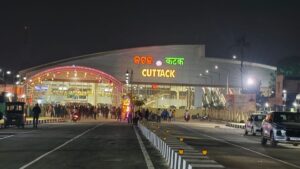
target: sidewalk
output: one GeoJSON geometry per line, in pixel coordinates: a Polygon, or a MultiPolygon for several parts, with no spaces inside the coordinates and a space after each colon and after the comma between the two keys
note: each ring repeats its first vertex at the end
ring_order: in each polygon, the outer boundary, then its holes
{"type": "MultiPolygon", "coordinates": [[[[65,122],[66,120],[61,118],[57,118],[45,117],[40,117],[39,120],[39,124],[48,123],[54,123],[65,122]]],[[[26,122],[25,125],[32,125],[33,119],[31,117],[27,117],[29,118],[26,118],[26,122]]],[[[4,120],[2,120],[4,119],[0,120],[0,128],[4,128],[4,120]]]]}

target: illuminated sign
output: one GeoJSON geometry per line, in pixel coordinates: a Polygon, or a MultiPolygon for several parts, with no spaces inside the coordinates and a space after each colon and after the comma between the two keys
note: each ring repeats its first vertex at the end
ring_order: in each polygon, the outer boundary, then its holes
{"type": "Polygon", "coordinates": [[[155,77],[170,78],[175,78],[176,73],[175,70],[166,69],[168,70],[162,69],[142,69],[142,73],[141,71],[143,77],[155,77]]]}
{"type": "Polygon", "coordinates": [[[183,65],[184,63],[184,58],[182,57],[165,57],[165,63],[171,65],[183,65]]]}
{"type": "Polygon", "coordinates": [[[149,65],[153,64],[153,57],[151,56],[134,56],[133,60],[134,64],[136,64],[149,65]]]}

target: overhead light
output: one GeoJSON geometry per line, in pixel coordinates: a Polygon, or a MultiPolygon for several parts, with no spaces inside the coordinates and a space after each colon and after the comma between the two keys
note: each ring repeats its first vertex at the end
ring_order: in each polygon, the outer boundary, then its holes
{"type": "Polygon", "coordinates": [[[14,95],[12,93],[8,93],[7,92],[6,97],[12,97],[14,95]]]}
{"type": "Polygon", "coordinates": [[[267,108],[269,107],[269,103],[267,101],[265,104],[266,109],[267,108]]]}

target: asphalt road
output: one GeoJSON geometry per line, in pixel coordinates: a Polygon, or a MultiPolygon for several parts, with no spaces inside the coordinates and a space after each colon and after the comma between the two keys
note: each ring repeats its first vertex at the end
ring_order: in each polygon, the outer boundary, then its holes
{"type": "MultiPolygon", "coordinates": [[[[95,168],[108,169],[148,169],[147,164],[140,146],[135,132],[132,126],[125,123],[111,122],[102,122],[69,123],[55,124],[46,124],[42,125],[37,129],[28,128],[23,130],[21,129],[0,129],[0,168],[7,169],[70,169],[79,169],[86,168],[91,169],[95,168]]],[[[150,160],[156,169],[163,169],[167,168],[165,162],[160,155],[142,136],[142,142],[150,156],[150,160]]]]}
{"type": "Polygon", "coordinates": [[[186,143],[197,149],[205,148],[208,149],[208,154],[210,158],[225,166],[226,168],[235,169],[289,169],[300,168],[300,147],[295,147],[291,145],[287,145],[279,144],[279,147],[274,148],[269,145],[263,147],[260,143],[260,136],[243,136],[244,131],[241,129],[230,128],[222,124],[203,122],[191,122],[187,123],[183,122],[172,122],[162,124],[169,129],[174,135],[183,136],[186,143]]]}

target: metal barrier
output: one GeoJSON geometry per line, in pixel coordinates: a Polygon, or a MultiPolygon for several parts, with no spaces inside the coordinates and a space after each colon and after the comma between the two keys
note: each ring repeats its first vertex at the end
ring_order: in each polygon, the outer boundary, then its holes
{"type": "MultiPolygon", "coordinates": [[[[213,160],[209,160],[207,156],[201,155],[203,154],[199,151],[195,150],[191,147],[187,145],[183,142],[181,142],[176,138],[171,136],[164,140],[161,138],[156,134],[140,123],[138,123],[138,127],[143,135],[147,138],[152,145],[158,150],[165,159],[168,165],[171,169],[189,169],[204,168],[217,169],[224,168],[224,166],[219,164],[215,161],[213,160]]],[[[159,130],[155,132],[159,133],[159,130]]]]}

